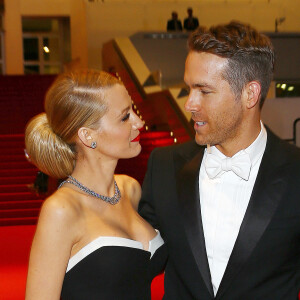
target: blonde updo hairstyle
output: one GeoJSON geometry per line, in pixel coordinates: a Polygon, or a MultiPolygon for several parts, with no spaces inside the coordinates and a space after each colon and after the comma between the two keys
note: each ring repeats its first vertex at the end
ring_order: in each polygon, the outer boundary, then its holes
{"type": "Polygon", "coordinates": [[[103,71],[86,70],[84,71],[75,71],[63,74],[58,77],[47,92],[45,100],[45,112],[38,115],[31,119],[27,125],[25,133],[25,140],[26,150],[32,163],[36,165],[41,171],[55,178],[64,178],[71,174],[75,166],[76,152],[75,142],[79,128],[84,127],[93,129],[97,129],[97,123],[105,113],[107,109],[107,105],[104,98],[104,91],[108,88],[116,84],[122,84],[118,79],[103,71]]]}

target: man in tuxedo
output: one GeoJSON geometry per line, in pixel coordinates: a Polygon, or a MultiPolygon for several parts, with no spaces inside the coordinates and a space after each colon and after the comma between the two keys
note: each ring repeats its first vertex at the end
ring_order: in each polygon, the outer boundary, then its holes
{"type": "Polygon", "coordinates": [[[198,18],[194,17],[193,14],[193,9],[189,7],[187,10],[188,16],[188,17],[184,19],[184,29],[188,31],[192,31],[198,28],[199,27],[199,23],[198,18]]]}
{"type": "Polygon", "coordinates": [[[167,26],[167,30],[170,31],[182,31],[182,26],[181,22],[178,18],[178,16],[177,12],[173,11],[172,13],[172,17],[169,21],[168,19],[167,26]]]}
{"type": "Polygon", "coordinates": [[[143,186],[143,192],[139,207],[140,214],[161,232],[169,251],[169,257],[165,272],[165,300],[280,300],[297,300],[300,287],[300,149],[279,139],[261,121],[261,108],[266,97],[272,77],[274,61],[274,52],[270,40],[249,26],[236,21],[225,25],[213,27],[208,30],[200,28],[189,37],[189,52],[186,60],[184,79],[189,89],[189,95],[184,108],[192,114],[195,132],[195,141],[179,145],[154,150],[149,159],[148,167],[143,186]]]}

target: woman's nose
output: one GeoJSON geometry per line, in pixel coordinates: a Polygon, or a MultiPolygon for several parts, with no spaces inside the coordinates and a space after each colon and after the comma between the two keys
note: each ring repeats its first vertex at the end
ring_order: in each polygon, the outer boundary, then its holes
{"type": "Polygon", "coordinates": [[[139,116],[137,116],[134,112],[134,120],[133,125],[134,129],[136,129],[140,130],[142,127],[143,129],[143,127],[145,123],[143,120],[141,120],[139,116]]]}

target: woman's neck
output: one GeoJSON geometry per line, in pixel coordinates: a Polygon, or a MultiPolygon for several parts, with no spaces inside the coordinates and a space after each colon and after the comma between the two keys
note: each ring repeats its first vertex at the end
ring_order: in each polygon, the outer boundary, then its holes
{"type": "Polygon", "coordinates": [[[112,196],[114,193],[114,174],[117,163],[117,160],[106,160],[106,161],[98,159],[99,160],[95,160],[81,159],[80,158],[76,161],[76,165],[71,175],[75,178],[82,184],[92,190],[100,194],[108,196],[112,196]]]}

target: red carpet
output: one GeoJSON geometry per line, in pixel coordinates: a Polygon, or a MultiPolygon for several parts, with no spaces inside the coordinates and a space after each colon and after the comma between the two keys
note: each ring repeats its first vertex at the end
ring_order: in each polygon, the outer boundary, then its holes
{"type": "Polygon", "coordinates": [[[29,254],[31,242],[35,231],[35,226],[0,226],[0,255],[1,259],[0,268],[0,300],[24,300],[27,271],[29,254]]]}

